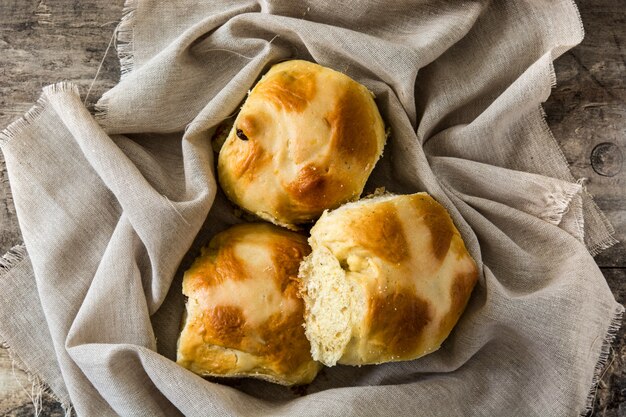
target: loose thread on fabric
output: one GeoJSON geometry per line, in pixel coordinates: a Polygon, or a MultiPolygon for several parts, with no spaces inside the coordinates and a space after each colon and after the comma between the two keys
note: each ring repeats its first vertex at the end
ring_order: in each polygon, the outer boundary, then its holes
{"type": "MultiPolygon", "coordinates": [[[[114,43],[117,33],[119,26],[117,26],[114,30],[111,37],[107,47],[102,58],[98,67],[95,75],[89,87],[85,97],[83,101],[83,105],[86,105],[87,102],[93,87],[100,73],[107,56],[111,47],[114,43]]],[[[105,26],[109,24],[116,23],[118,22],[109,22],[101,26],[101,27],[105,26]]]]}
{"type": "MultiPolygon", "coordinates": [[[[290,43],[288,44],[290,48],[291,50],[292,48],[292,55],[297,58],[301,56],[301,55],[300,51],[296,43],[290,43]]],[[[300,20],[305,21],[307,20],[305,18],[310,11],[310,7],[307,7],[300,18],[300,20]]],[[[284,60],[287,60],[292,58],[288,58],[284,60]]]]}
{"type": "MultiPolygon", "coordinates": [[[[203,119],[200,121],[193,121],[186,125],[184,129],[185,133],[190,129],[197,125],[205,125],[208,123],[218,123],[236,116],[239,112],[239,109],[230,115],[222,118],[217,118],[203,119]]],[[[227,49],[216,48],[208,50],[205,52],[218,51],[224,51],[229,52],[242,57],[249,59],[253,59],[256,57],[248,57],[237,52],[227,49]]],[[[266,44],[265,49],[274,42],[274,40],[280,37],[278,33],[266,44]]]]}
{"type": "MultiPolygon", "coordinates": [[[[235,51],[223,48],[212,48],[214,49],[209,49],[204,52],[212,52],[217,51],[228,52],[241,57],[251,60],[255,58],[256,58],[256,56],[252,56],[252,57],[247,56],[235,51]]],[[[266,44],[264,48],[266,48],[270,45],[271,45],[274,40],[279,37],[279,34],[275,34],[275,36],[266,44]]]]}
{"type": "Polygon", "coordinates": [[[30,392],[24,386],[21,382],[15,371],[16,361],[13,357],[11,360],[12,376],[29,399],[33,405],[33,415],[36,417],[40,416],[42,408],[43,400],[42,400],[44,389],[41,382],[38,377],[34,375],[32,376],[28,376],[31,383],[31,387],[30,392]]]}
{"type": "MultiPolygon", "coordinates": [[[[122,16],[113,33],[113,45],[116,51],[120,65],[120,79],[122,80],[130,73],[134,70],[134,43],[133,39],[134,35],[135,15],[137,7],[137,0],[126,0],[122,10],[122,16]]],[[[94,117],[100,124],[105,123],[107,117],[109,104],[106,97],[100,99],[94,106],[94,117]]],[[[103,61],[106,56],[106,51],[103,61]]]]}
{"type": "Polygon", "coordinates": [[[16,381],[33,405],[33,415],[36,417],[40,416],[43,411],[43,399],[44,395],[48,395],[55,401],[59,403],[64,411],[64,416],[69,417],[73,415],[73,406],[67,401],[62,400],[56,396],[54,392],[50,388],[38,375],[30,370],[19,357],[18,358],[11,348],[5,341],[0,344],[8,352],[11,362],[12,374],[16,381]],[[30,391],[22,384],[16,373],[16,367],[24,372],[31,385],[30,391]]]}
{"type": "Polygon", "coordinates": [[[573,9],[576,14],[577,18],[578,26],[581,36],[581,40],[584,39],[585,35],[585,30],[581,15],[575,0],[569,0],[571,5],[571,9],[573,9]]]}
{"type": "Polygon", "coordinates": [[[589,249],[590,254],[594,257],[604,251],[612,247],[619,242],[614,236],[610,235],[604,238],[604,240],[593,245],[589,249]]]}
{"type": "Polygon", "coordinates": [[[211,49],[204,51],[207,52],[213,52],[217,51],[228,52],[246,59],[252,60],[256,57],[250,57],[228,49],[220,48],[213,48],[215,49],[211,49]]]}

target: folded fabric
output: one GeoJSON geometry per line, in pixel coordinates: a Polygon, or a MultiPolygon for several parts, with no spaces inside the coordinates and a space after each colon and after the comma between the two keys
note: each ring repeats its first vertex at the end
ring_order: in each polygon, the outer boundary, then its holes
{"type": "Polygon", "coordinates": [[[582,414],[591,406],[592,392],[622,313],[591,255],[613,244],[611,226],[572,176],[540,110],[554,83],[552,60],[582,40],[582,27],[574,4],[569,0],[546,2],[355,1],[343,4],[327,1],[177,1],[129,0],[116,36],[122,68],[122,81],[100,99],[95,117],[83,105],[76,87],[67,82],[47,87],[35,107],[0,135],[12,193],[25,245],[17,247],[0,261],[0,338],[29,372],[44,382],[64,406],[80,415],[232,416],[462,415],[553,416],[582,414]],[[173,362],[184,301],[181,291],[181,273],[212,235],[240,221],[216,185],[210,137],[218,123],[233,115],[255,81],[272,63],[295,58],[313,61],[346,73],[372,90],[390,132],[388,144],[366,188],[371,191],[382,185],[394,193],[428,192],[449,210],[482,274],[460,323],[439,351],[418,360],[374,366],[326,368],[303,393],[256,380],[221,383],[204,380],[173,362]]]}

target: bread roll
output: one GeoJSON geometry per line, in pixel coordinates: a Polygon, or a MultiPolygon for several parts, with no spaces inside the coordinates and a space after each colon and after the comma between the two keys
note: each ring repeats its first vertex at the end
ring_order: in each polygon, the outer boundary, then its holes
{"type": "Polygon", "coordinates": [[[386,140],[384,125],[371,93],[362,85],[343,74],[307,61],[295,60],[274,65],[250,92],[219,154],[218,165],[219,182],[229,199],[247,211],[275,224],[295,229],[297,224],[311,221],[319,217],[325,209],[335,208],[343,203],[358,199],[375,164],[381,155],[386,140]]]}
{"type": "Polygon", "coordinates": [[[239,377],[254,377],[285,385],[303,384],[311,382],[321,366],[311,359],[310,345],[304,334],[303,321],[303,303],[298,294],[299,282],[297,276],[299,263],[310,251],[305,237],[268,224],[246,224],[233,227],[215,236],[183,277],[183,293],[188,297],[183,329],[178,342],[177,363],[202,376],[239,377]]]}
{"type": "Polygon", "coordinates": [[[446,210],[426,193],[409,195],[386,195],[347,204],[331,212],[325,212],[312,229],[309,241],[313,251],[300,266],[299,275],[303,283],[302,290],[306,308],[305,315],[306,334],[311,343],[313,358],[329,366],[337,364],[358,365],[415,359],[436,350],[452,330],[464,309],[477,279],[477,267],[465,248],[464,243],[446,210]]]}

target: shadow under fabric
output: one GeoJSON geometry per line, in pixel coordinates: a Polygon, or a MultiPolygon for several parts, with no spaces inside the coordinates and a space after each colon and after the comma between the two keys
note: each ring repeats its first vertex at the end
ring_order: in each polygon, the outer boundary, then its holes
{"type": "Polygon", "coordinates": [[[0,136],[24,245],[15,248],[0,263],[0,337],[26,369],[43,381],[68,410],[72,406],[78,415],[185,415],[282,416],[413,415],[443,416],[472,415],[578,415],[591,406],[590,390],[597,379],[623,312],[591,256],[614,243],[611,226],[570,172],[540,110],[555,80],[551,61],[582,40],[583,30],[574,4],[568,0],[545,2],[352,1],[343,5],[328,1],[177,1],[128,1],[118,33],[118,51],[122,64],[122,81],[101,98],[95,118],[85,109],[74,86],[66,82],[47,87],[33,109],[0,136]],[[181,273],[211,236],[238,221],[215,183],[210,139],[214,126],[234,113],[258,77],[274,63],[293,58],[308,59],[346,73],[372,90],[392,135],[366,189],[382,186],[395,193],[428,192],[447,208],[481,269],[481,278],[457,327],[439,351],[419,360],[374,366],[326,368],[302,397],[285,388],[253,379],[220,384],[204,380],[173,362],[183,303],[180,287],[181,273]]]}

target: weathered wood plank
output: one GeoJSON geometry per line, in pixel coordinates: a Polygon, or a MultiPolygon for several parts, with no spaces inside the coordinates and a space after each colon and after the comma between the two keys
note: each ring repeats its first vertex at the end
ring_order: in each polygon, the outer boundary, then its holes
{"type": "Polygon", "coordinates": [[[615,266],[626,267],[626,0],[589,0],[578,2],[586,33],[584,41],[555,62],[557,85],[545,106],[549,124],[567,159],[576,178],[587,178],[586,187],[615,228],[616,238],[621,242],[595,258],[599,266],[615,266]],[[598,158],[598,145],[610,144],[609,155],[605,153],[603,158],[598,158]],[[602,159],[612,159],[612,164],[602,164],[602,159]],[[591,161],[596,148],[595,168],[591,161]]]}
{"type": "MultiPolygon", "coordinates": [[[[123,1],[105,2],[94,0],[69,1],[59,0],[46,0],[18,1],[0,0],[0,130],[25,113],[34,103],[40,94],[42,87],[58,81],[70,80],[78,85],[84,95],[92,82],[112,35],[114,29],[121,16],[123,1]]],[[[0,187],[0,253],[4,253],[21,240],[14,208],[4,192],[4,187],[0,187]]],[[[102,93],[113,86],[119,78],[119,66],[115,51],[111,48],[91,92],[89,102],[93,104],[102,93]]],[[[7,181],[4,164],[0,162],[0,181],[7,181]]]]}

